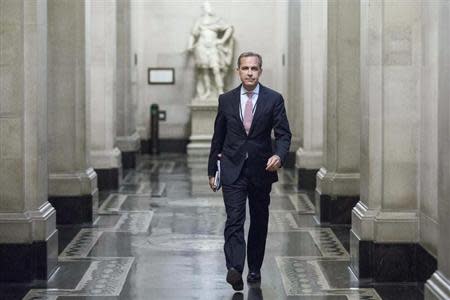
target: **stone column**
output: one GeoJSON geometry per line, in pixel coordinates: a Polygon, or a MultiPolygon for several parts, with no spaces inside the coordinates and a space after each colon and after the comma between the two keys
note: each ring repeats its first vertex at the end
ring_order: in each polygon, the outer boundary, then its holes
{"type": "Polygon", "coordinates": [[[49,200],[57,212],[57,224],[77,224],[92,221],[93,210],[98,206],[97,176],[89,162],[89,137],[87,112],[88,106],[86,102],[85,83],[85,6],[83,1],[63,0],[48,0],[48,80],[47,84],[49,107],[48,123],[49,155],[49,200]]]}
{"type": "Polygon", "coordinates": [[[132,95],[131,88],[132,88],[131,77],[131,39],[130,0],[117,1],[117,79],[116,88],[117,110],[117,135],[115,143],[122,154],[122,165],[124,169],[135,167],[136,159],[136,154],[140,149],[140,138],[136,130],[135,117],[135,100],[132,95]]]}
{"type": "Polygon", "coordinates": [[[428,281],[425,286],[425,299],[430,300],[438,300],[450,299],[450,255],[450,241],[449,237],[450,231],[450,218],[448,217],[450,213],[450,112],[450,89],[448,83],[450,79],[450,37],[448,29],[450,25],[450,1],[446,0],[442,0],[435,4],[439,6],[439,21],[438,38],[439,42],[438,51],[438,116],[438,198],[439,224],[438,259],[438,269],[428,281]]]}
{"type": "Polygon", "coordinates": [[[418,177],[419,112],[421,55],[420,1],[389,0],[361,1],[361,112],[362,116],[361,135],[361,200],[352,211],[351,250],[351,267],[360,278],[371,278],[375,281],[415,281],[416,277],[415,255],[418,238],[418,197],[417,193],[418,177]]]}
{"type": "Polygon", "coordinates": [[[47,200],[47,181],[48,177],[47,160],[47,89],[46,81],[47,75],[47,0],[29,1],[19,0],[0,1],[0,93],[1,97],[0,106],[0,263],[0,282],[11,281],[30,281],[35,279],[46,280],[56,268],[58,252],[58,234],[56,228],[56,217],[55,210],[47,200]]]}
{"type": "Polygon", "coordinates": [[[113,0],[91,1],[86,1],[87,11],[87,48],[88,96],[90,101],[91,123],[91,160],[98,177],[98,186],[100,190],[111,189],[117,189],[122,175],[121,153],[119,149],[115,147],[116,131],[116,113],[117,63],[116,59],[117,39],[117,1],[113,0]]]}
{"type": "Polygon", "coordinates": [[[324,107],[324,129],[323,162],[322,166],[317,174],[316,203],[316,213],[320,222],[337,224],[342,223],[350,223],[351,217],[351,210],[359,198],[359,158],[360,136],[360,90],[359,86],[360,76],[359,46],[360,40],[360,13],[359,0],[340,1],[336,0],[328,0],[327,18],[327,98],[324,107]]]}
{"type": "Polygon", "coordinates": [[[299,112],[303,115],[294,119],[299,119],[304,123],[300,127],[302,130],[302,146],[296,151],[296,167],[298,170],[298,185],[300,189],[314,190],[316,187],[316,175],[322,164],[323,124],[323,107],[326,100],[326,67],[327,63],[326,59],[327,55],[326,45],[327,31],[326,25],[327,19],[327,1],[323,0],[307,0],[300,2],[300,69],[301,75],[299,79],[300,81],[299,88],[298,93],[300,96],[299,102],[303,104],[302,110],[299,112]]]}

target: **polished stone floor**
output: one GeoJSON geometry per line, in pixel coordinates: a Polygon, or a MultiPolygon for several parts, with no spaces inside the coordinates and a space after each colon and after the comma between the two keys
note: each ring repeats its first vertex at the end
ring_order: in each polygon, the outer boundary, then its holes
{"type": "Polygon", "coordinates": [[[221,193],[210,192],[206,177],[206,158],[189,158],[185,155],[165,154],[157,157],[143,156],[139,158],[137,169],[126,171],[120,190],[102,193],[98,210],[93,225],[77,227],[59,227],[60,241],[59,267],[47,283],[34,283],[28,286],[10,285],[0,287],[0,299],[90,299],[219,300],[223,299],[274,300],[290,299],[333,300],[423,299],[420,288],[414,284],[372,286],[357,280],[349,269],[348,227],[321,227],[315,222],[311,191],[297,191],[294,170],[285,169],[280,174],[280,181],[273,186],[268,240],[261,284],[250,286],[246,284],[243,293],[236,293],[225,281],[226,272],[223,254],[223,234],[225,214],[221,193]]]}

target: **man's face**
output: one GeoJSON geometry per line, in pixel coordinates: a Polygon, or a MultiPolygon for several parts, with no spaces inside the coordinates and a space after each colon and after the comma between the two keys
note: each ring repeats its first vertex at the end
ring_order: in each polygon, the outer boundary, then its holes
{"type": "Polygon", "coordinates": [[[240,61],[240,65],[238,69],[237,68],[238,73],[243,85],[246,90],[253,90],[259,82],[259,78],[262,72],[262,70],[259,65],[259,61],[258,57],[254,56],[248,57],[242,57],[240,61]]]}

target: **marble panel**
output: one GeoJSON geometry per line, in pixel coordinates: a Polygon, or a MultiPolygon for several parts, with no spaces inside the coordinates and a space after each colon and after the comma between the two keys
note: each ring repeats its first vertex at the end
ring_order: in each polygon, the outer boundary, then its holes
{"type": "Polygon", "coordinates": [[[78,284],[75,289],[82,295],[109,296],[116,296],[120,295],[121,290],[125,282],[128,273],[133,263],[134,258],[112,258],[93,261],[88,269],[78,284]]]}
{"type": "Polygon", "coordinates": [[[46,290],[42,289],[32,289],[24,298],[24,300],[39,299],[60,299],[63,297],[84,297],[88,296],[101,297],[119,296],[121,292],[129,272],[133,264],[134,258],[130,257],[121,257],[119,258],[99,258],[92,260],[88,268],[79,282],[77,286],[73,289],[50,289],[46,290]]]}
{"type": "Polygon", "coordinates": [[[374,289],[366,288],[356,288],[352,289],[338,288],[331,287],[324,272],[324,263],[327,261],[319,260],[307,260],[297,257],[276,257],[278,267],[281,273],[285,291],[288,296],[309,296],[308,299],[330,299],[327,297],[343,297],[335,299],[362,299],[381,300],[381,298],[374,289]]]}
{"type": "Polygon", "coordinates": [[[141,212],[121,213],[118,215],[100,215],[96,221],[95,225],[95,229],[98,230],[112,232],[120,232],[139,233],[143,233],[148,232],[152,218],[153,218],[153,211],[147,212],[141,212]],[[108,220],[106,219],[112,219],[116,219],[114,224],[110,224],[110,226],[104,225],[108,220]]]}
{"type": "Polygon", "coordinates": [[[288,197],[297,212],[299,212],[303,214],[314,214],[315,212],[315,208],[311,200],[309,195],[304,193],[297,193],[299,194],[289,195],[288,197]]]}
{"type": "Polygon", "coordinates": [[[311,230],[309,232],[313,239],[313,240],[321,252],[323,257],[336,257],[349,259],[350,258],[349,254],[335,235],[332,230],[328,228],[321,229],[311,230]]]}
{"type": "Polygon", "coordinates": [[[87,257],[90,252],[99,239],[103,233],[102,231],[93,230],[89,229],[82,229],[59,255],[59,259],[71,258],[76,257],[87,257]]]}
{"type": "Polygon", "coordinates": [[[317,294],[321,294],[322,291],[330,288],[330,287],[319,265],[316,261],[308,261],[292,257],[276,257],[277,263],[281,273],[286,294],[291,296],[301,294],[312,295],[317,294]]]}

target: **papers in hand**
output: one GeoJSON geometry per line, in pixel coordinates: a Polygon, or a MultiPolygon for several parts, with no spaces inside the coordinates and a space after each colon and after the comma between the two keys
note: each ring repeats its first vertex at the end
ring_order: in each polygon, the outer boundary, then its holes
{"type": "Polygon", "coordinates": [[[220,160],[217,160],[217,170],[215,174],[214,183],[215,187],[215,191],[218,191],[221,187],[221,173],[220,160]]]}

